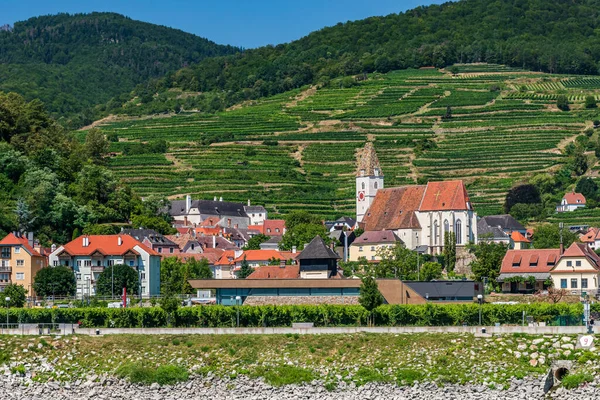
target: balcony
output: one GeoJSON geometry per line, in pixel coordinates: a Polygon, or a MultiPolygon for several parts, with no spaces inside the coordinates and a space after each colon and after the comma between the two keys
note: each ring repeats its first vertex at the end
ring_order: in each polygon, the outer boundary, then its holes
{"type": "Polygon", "coordinates": [[[103,272],[105,268],[104,266],[91,266],[91,271],[94,272],[103,272]]]}
{"type": "Polygon", "coordinates": [[[0,273],[11,273],[12,271],[12,267],[8,266],[0,266],[0,273]]]}
{"type": "Polygon", "coordinates": [[[0,286],[6,286],[11,284],[12,283],[11,280],[0,280],[0,286]]]}

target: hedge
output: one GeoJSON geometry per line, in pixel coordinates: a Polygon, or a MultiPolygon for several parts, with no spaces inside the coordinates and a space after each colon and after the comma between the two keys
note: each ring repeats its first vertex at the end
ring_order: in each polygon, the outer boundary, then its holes
{"type": "MultiPolygon", "coordinates": [[[[53,309],[9,309],[10,323],[81,323],[81,327],[103,327],[128,328],[173,326],[178,327],[235,327],[238,309],[234,307],[220,306],[181,307],[170,318],[165,311],[158,307],[118,309],[99,308],[53,309]]],[[[334,305],[305,306],[239,306],[240,327],[288,327],[294,322],[312,322],[317,326],[346,326],[367,325],[368,312],[362,306],[334,305]]],[[[479,304],[427,304],[425,305],[383,305],[374,310],[374,319],[377,326],[454,326],[463,324],[474,325],[478,324],[479,312],[479,304]]],[[[535,320],[550,323],[560,316],[568,316],[578,320],[584,312],[581,304],[553,304],[538,303],[534,304],[502,305],[485,304],[482,308],[482,319],[485,326],[497,323],[508,324],[521,324],[524,311],[535,320]]],[[[0,311],[0,321],[6,320],[6,309],[0,311]]],[[[593,311],[600,311],[598,304],[594,304],[593,311]]]]}

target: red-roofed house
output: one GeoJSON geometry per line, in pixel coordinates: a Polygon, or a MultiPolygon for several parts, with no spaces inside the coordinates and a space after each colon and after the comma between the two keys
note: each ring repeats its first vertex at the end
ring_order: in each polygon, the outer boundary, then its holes
{"type": "Polygon", "coordinates": [[[564,253],[556,265],[552,268],[551,273],[555,288],[564,289],[572,293],[578,294],[584,292],[595,297],[599,294],[600,268],[600,258],[586,243],[573,243],[564,253]]]}
{"type": "Polygon", "coordinates": [[[269,236],[281,236],[285,233],[286,229],[285,224],[285,220],[264,220],[262,225],[252,225],[248,226],[248,230],[254,230],[259,232],[262,234],[269,236]]]}
{"type": "Polygon", "coordinates": [[[32,237],[29,239],[18,234],[10,233],[0,241],[0,291],[3,291],[8,284],[13,283],[21,285],[27,289],[29,297],[34,294],[33,285],[33,280],[36,274],[39,270],[47,265],[47,259],[40,247],[35,245],[32,237]]]}
{"type": "Polygon", "coordinates": [[[245,279],[298,279],[300,276],[300,269],[299,265],[280,265],[276,266],[267,266],[257,267],[252,274],[245,279]]]}
{"type": "Polygon", "coordinates": [[[516,250],[521,250],[528,249],[531,243],[531,240],[527,239],[523,234],[518,231],[513,231],[510,236],[511,248],[515,249],[516,250]]]}
{"type": "Polygon", "coordinates": [[[593,228],[589,228],[586,234],[580,236],[580,241],[589,245],[592,250],[595,250],[600,248],[600,230],[599,228],[591,227],[593,228]]]}
{"type": "Polygon", "coordinates": [[[225,251],[219,260],[215,264],[215,278],[220,279],[230,279],[235,278],[235,272],[239,271],[244,258],[248,263],[250,267],[255,268],[272,264],[276,262],[278,266],[282,262],[286,262],[295,260],[296,254],[289,252],[282,252],[275,250],[249,250],[245,251],[239,250],[234,251],[225,251]]]}
{"type": "MultiPolygon", "coordinates": [[[[160,294],[160,269],[161,255],[131,236],[127,235],[84,235],[54,250],[50,256],[50,265],[55,266],[62,265],[71,267],[76,275],[78,296],[95,295],[95,284],[98,277],[105,267],[115,265],[126,265],[136,270],[140,279],[140,290],[143,297],[155,296],[160,294]]],[[[115,288],[115,294],[120,295],[123,288],[115,288]]]]}
{"type": "Polygon", "coordinates": [[[560,204],[556,209],[557,212],[569,212],[577,210],[577,209],[585,207],[586,203],[586,198],[580,193],[571,192],[565,194],[560,204]]]}
{"type": "Polygon", "coordinates": [[[502,283],[502,291],[513,293],[531,293],[547,288],[546,282],[551,278],[551,271],[557,264],[560,258],[560,249],[527,249],[525,250],[508,250],[503,260],[499,276],[497,280],[502,283]]]}

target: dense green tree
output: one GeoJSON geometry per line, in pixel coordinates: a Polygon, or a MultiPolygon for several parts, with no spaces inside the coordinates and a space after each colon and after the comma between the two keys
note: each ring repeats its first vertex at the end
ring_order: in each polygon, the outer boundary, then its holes
{"type": "MultiPolygon", "coordinates": [[[[27,294],[27,290],[22,285],[11,283],[5,287],[2,293],[4,299],[7,297],[11,299],[8,301],[8,306],[13,307],[22,308],[25,303],[27,294]]],[[[6,307],[7,303],[5,300],[2,306],[6,307]]]]}
{"type": "Polygon", "coordinates": [[[247,261],[245,255],[242,261],[240,269],[237,275],[238,279],[245,279],[252,274],[253,270],[253,269],[249,264],[247,261]]]}
{"type": "Polygon", "coordinates": [[[590,109],[595,108],[597,107],[597,103],[595,97],[590,95],[585,97],[585,108],[590,109]]]}
{"type": "MultiPolygon", "coordinates": [[[[538,249],[559,248],[560,244],[560,238],[561,234],[559,226],[556,224],[542,224],[535,228],[533,236],[533,246],[538,249]]],[[[570,231],[569,229],[563,229],[562,234],[564,247],[567,248],[574,242],[578,242],[578,236],[570,231]]]]}
{"type": "Polygon", "coordinates": [[[164,235],[167,235],[176,233],[176,229],[171,226],[170,224],[160,217],[152,217],[144,215],[134,215],[131,220],[132,226],[138,228],[140,227],[148,229],[152,229],[164,235]]]}
{"type": "Polygon", "coordinates": [[[134,268],[124,265],[107,266],[99,276],[96,283],[96,294],[103,296],[110,296],[113,292],[118,297],[122,292],[125,287],[128,294],[133,295],[139,294],[139,278],[138,273],[134,268]]]}
{"type": "Polygon", "coordinates": [[[556,104],[559,109],[563,111],[569,111],[570,109],[569,101],[568,100],[567,96],[563,95],[559,95],[557,98],[556,104]]]}
{"type": "Polygon", "coordinates": [[[525,204],[536,204],[541,203],[541,199],[539,191],[537,187],[533,185],[529,184],[525,184],[521,185],[518,185],[510,189],[507,194],[505,200],[504,206],[504,210],[506,213],[510,213],[511,208],[516,204],[520,203],[525,204]]]}
{"type": "Polygon", "coordinates": [[[454,232],[446,232],[444,235],[444,247],[442,251],[443,258],[444,262],[444,266],[447,272],[453,272],[456,264],[456,236],[454,232]]]}
{"type": "Polygon", "coordinates": [[[384,247],[379,249],[377,254],[380,258],[379,262],[373,265],[370,269],[372,274],[377,278],[397,278],[403,280],[418,280],[418,264],[426,262],[427,258],[422,256],[418,256],[417,253],[407,248],[401,243],[398,243],[392,247],[384,247]]]}
{"type": "Polygon", "coordinates": [[[295,211],[285,216],[286,224],[286,230],[294,229],[296,226],[301,225],[311,224],[316,225],[322,225],[322,221],[317,215],[304,211],[295,211]]]}
{"type": "Polygon", "coordinates": [[[532,219],[539,220],[545,218],[545,212],[544,208],[542,204],[532,204],[518,203],[513,205],[510,211],[510,215],[516,219],[520,221],[525,222],[532,219]]]}
{"type": "Polygon", "coordinates": [[[363,277],[360,288],[359,300],[359,304],[363,307],[372,315],[372,311],[384,303],[384,299],[379,290],[378,285],[374,277],[366,275],[368,276],[363,277]]]}
{"type": "Polygon", "coordinates": [[[588,199],[595,199],[597,195],[598,187],[594,180],[585,176],[578,181],[576,186],[575,191],[584,195],[588,199]]]}
{"type": "Polygon", "coordinates": [[[476,281],[482,282],[484,277],[489,279],[487,281],[495,281],[499,275],[502,261],[508,249],[507,245],[500,243],[494,243],[483,238],[476,244],[472,244],[468,245],[468,251],[476,257],[471,263],[471,269],[476,281]]]}
{"type": "Polygon", "coordinates": [[[43,297],[54,296],[62,297],[67,296],[74,296],[76,292],[76,280],[75,275],[69,267],[58,266],[56,267],[47,267],[43,268],[36,273],[33,284],[36,294],[43,297]]]}
{"type": "Polygon", "coordinates": [[[442,267],[440,263],[434,262],[426,262],[420,267],[420,271],[419,273],[421,281],[430,281],[442,278],[442,267]]]}
{"type": "Polygon", "coordinates": [[[587,157],[585,155],[583,151],[583,150],[576,152],[573,157],[572,163],[572,167],[573,171],[577,176],[581,176],[582,175],[587,171],[588,167],[587,157]]]}
{"type": "Polygon", "coordinates": [[[103,133],[99,129],[95,128],[87,131],[85,138],[84,150],[87,157],[91,159],[93,163],[98,164],[104,164],[104,158],[107,154],[109,150],[110,144],[103,133]]]}
{"type": "Polygon", "coordinates": [[[161,294],[166,295],[193,294],[194,292],[188,281],[192,279],[213,279],[213,274],[206,259],[198,260],[191,258],[184,262],[180,259],[176,257],[169,257],[162,260],[161,267],[161,294]]]}
{"type": "Polygon", "coordinates": [[[283,236],[279,247],[286,250],[291,250],[295,246],[298,250],[302,250],[306,244],[310,243],[316,236],[320,236],[327,244],[331,242],[331,238],[329,237],[325,228],[321,223],[317,224],[313,223],[302,223],[298,224],[293,224],[292,228],[286,227],[286,232],[283,236]]]}
{"type": "Polygon", "coordinates": [[[249,239],[247,245],[242,249],[245,250],[258,250],[260,249],[260,245],[270,239],[270,237],[266,235],[262,234],[258,234],[249,239]]]}

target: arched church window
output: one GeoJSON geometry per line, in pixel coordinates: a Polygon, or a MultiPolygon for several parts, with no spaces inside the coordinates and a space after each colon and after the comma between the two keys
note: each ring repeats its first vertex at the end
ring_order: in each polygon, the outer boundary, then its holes
{"type": "Polygon", "coordinates": [[[439,228],[438,223],[436,220],[434,223],[434,245],[438,245],[438,237],[439,233],[438,232],[439,228]]]}
{"type": "Polygon", "coordinates": [[[462,242],[462,224],[460,219],[456,221],[456,227],[455,231],[456,237],[456,244],[461,244],[462,242]]]}
{"type": "Polygon", "coordinates": [[[378,182],[375,182],[374,185],[374,189],[378,189],[378,182]]]}
{"type": "Polygon", "coordinates": [[[445,220],[444,223],[444,232],[449,232],[450,229],[448,220],[445,220]]]}
{"type": "Polygon", "coordinates": [[[364,191],[365,188],[365,184],[366,183],[362,182],[361,186],[364,191]]]}

